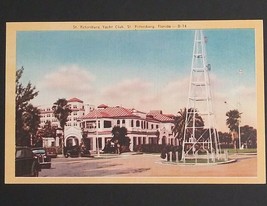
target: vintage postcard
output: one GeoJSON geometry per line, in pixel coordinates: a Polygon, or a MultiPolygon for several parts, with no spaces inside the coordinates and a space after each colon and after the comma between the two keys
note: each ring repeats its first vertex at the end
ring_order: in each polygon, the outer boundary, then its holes
{"type": "Polygon", "coordinates": [[[168,184],[266,184],[264,96],[263,20],[242,20],[226,21],[219,21],[153,21],[91,22],[7,22],[6,27],[6,105],[5,136],[5,184],[37,183],[48,184],[101,184],[105,183],[118,184],[128,183],[133,184],[145,183],[168,184]]]}

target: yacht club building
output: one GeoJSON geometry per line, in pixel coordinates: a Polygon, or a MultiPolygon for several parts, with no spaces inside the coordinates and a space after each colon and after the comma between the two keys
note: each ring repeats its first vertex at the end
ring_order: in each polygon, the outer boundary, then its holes
{"type": "Polygon", "coordinates": [[[174,119],[174,115],[166,115],[162,114],[162,111],[151,111],[150,113],[146,113],[133,109],[128,109],[120,106],[114,107],[110,107],[106,105],[102,104],[92,111],[85,115],[80,118],[80,125],[86,135],[87,140],[90,145],[90,149],[96,151],[98,148],[103,149],[107,141],[112,138],[112,128],[115,126],[125,127],[127,130],[127,135],[130,139],[131,144],[129,149],[133,151],[136,145],[145,144],[176,144],[175,140],[172,134],[172,130],[174,119]]]}
{"type": "MultiPolygon", "coordinates": [[[[142,112],[135,109],[130,109],[119,106],[112,107],[102,104],[95,108],[92,105],[86,104],[81,100],[77,98],[70,98],[68,103],[72,111],[66,124],[64,133],[65,135],[65,146],[80,144],[83,138],[84,143],[93,151],[102,150],[105,146],[106,142],[112,138],[112,130],[114,126],[126,127],[127,131],[127,135],[130,139],[130,150],[133,151],[136,145],[145,144],[171,144],[176,145],[177,143],[172,133],[172,129],[174,125],[174,115],[169,115],[163,114],[161,110],[155,110],[148,113],[142,112]]],[[[41,126],[43,126],[48,119],[52,125],[59,127],[59,122],[53,115],[52,106],[41,108],[41,126]]],[[[60,135],[58,135],[53,145],[58,146],[60,145],[60,135]]]]}

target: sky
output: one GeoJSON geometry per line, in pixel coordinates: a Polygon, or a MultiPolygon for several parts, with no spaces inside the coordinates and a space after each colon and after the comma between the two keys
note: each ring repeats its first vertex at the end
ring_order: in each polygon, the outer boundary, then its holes
{"type": "MultiPolygon", "coordinates": [[[[22,81],[25,85],[30,81],[40,93],[32,102],[35,106],[52,105],[57,99],[77,97],[87,103],[97,106],[101,104],[106,104],[110,106],[123,106],[127,108],[134,108],[146,112],[153,110],[161,110],[165,113],[176,115],[178,111],[187,106],[189,84],[194,40],[194,30],[143,30],[87,31],[17,31],[16,63],[17,69],[24,67],[22,81]]],[[[256,128],[257,111],[256,102],[255,57],[255,46],[254,29],[216,29],[203,31],[207,39],[206,48],[208,62],[211,66],[210,77],[213,96],[213,108],[216,115],[217,128],[221,131],[228,131],[226,124],[226,112],[239,107],[241,114],[241,126],[246,124],[256,128]],[[238,73],[241,68],[242,74],[238,73]]]]}

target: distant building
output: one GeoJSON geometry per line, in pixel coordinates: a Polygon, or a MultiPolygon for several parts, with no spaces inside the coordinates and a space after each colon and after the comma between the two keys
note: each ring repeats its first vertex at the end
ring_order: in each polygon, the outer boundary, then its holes
{"type": "MultiPolygon", "coordinates": [[[[87,104],[83,104],[85,103],[81,100],[77,98],[72,98],[68,100],[67,100],[71,110],[72,110],[71,114],[69,115],[68,120],[65,127],[65,145],[67,145],[67,141],[70,144],[80,144],[82,137],[82,131],[79,124],[78,119],[79,118],[90,112],[94,107],[94,106],[87,104]]],[[[46,121],[50,121],[52,126],[54,126],[58,128],[60,128],[59,122],[55,116],[52,109],[53,104],[48,106],[44,106],[40,107],[41,115],[41,122],[40,127],[44,127],[46,121]]],[[[46,145],[50,146],[54,145],[55,146],[59,146],[60,144],[60,140],[59,135],[58,135],[55,141],[49,141],[45,139],[46,145]]],[[[61,134],[60,130],[56,133],[61,134]]]]}
{"type": "MultiPolygon", "coordinates": [[[[128,132],[127,135],[131,141],[130,149],[133,150],[136,145],[145,144],[172,144],[176,146],[177,142],[172,133],[172,129],[174,125],[174,115],[170,114],[163,114],[161,110],[153,110],[148,113],[142,112],[135,109],[130,109],[119,106],[113,107],[103,104],[100,105],[96,108],[90,104],[86,104],[81,100],[77,98],[72,98],[67,101],[72,111],[68,118],[65,128],[65,145],[73,145],[80,144],[82,140],[82,135],[84,135],[85,144],[93,151],[97,151],[98,147],[101,151],[108,140],[112,139],[112,128],[115,126],[126,127],[128,132]]],[[[59,123],[53,114],[52,105],[49,107],[41,107],[41,127],[45,126],[45,121],[49,120],[53,126],[57,126],[59,129],[59,123]]],[[[60,135],[58,135],[54,143],[55,147],[60,145],[60,135]]],[[[61,134],[59,130],[58,134],[61,134]]]]}

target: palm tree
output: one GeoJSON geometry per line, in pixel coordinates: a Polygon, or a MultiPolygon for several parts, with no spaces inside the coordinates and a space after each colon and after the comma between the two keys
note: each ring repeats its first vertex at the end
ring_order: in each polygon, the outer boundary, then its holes
{"type": "Polygon", "coordinates": [[[64,138],[64,130],[67,120],[68,122],[68,118],[69,114],[73,111],[69,108],[68,101],[64,98],[60,99],[58,99],[54,104],[52,108],[53,111],[55,116],[58,120],[60,124],[60,126],[63,132],[62,139],[62,154],[64,154],[65,141],[64,138]]]}
{"type": "Polygon", "coordinates": [[[171,131],[173,132],[175,137],[179,139],[179,140],[183,138],[185,126],[186,116],[186,108],[182,109],[179,110],[181,111],[179,111],[177,116],[175,117],[173,130],[171,131]]]}
{"type": "MultiPolygon", "coordinates": [[[[233,134],[236,132],[237,133],[239,125],[239,120],[241,117],[241,113],[236,109],[232,110],[231,110],[226,113],[226,115],[228,118],[226,120],[226,124],[228,127],[233,137],[233,134]]],[[[236,147],[236,138],[234,142],[235,144],[236,147]]]]}
{"type": "MultiPolygon", "coordinates": [[[[184,136],[185,127],[186,123],[186,115],[187,117],[188,126],[192,126],[193,124],[193,113],[194,109],[192,108],[188,109],[188,112],[186,108],[182,108],[184,109],[180,109],[180,110],[175,118],[174,125],[172,132],[173,132],[175,137],[179,139],[181,142],[181,140],[184,136]]],[[[195,115],[195,126],[198,127],[204,126],[204,123],[202,118],[197,112],[195,115]]]]}
{"type": "Polygon", "coordinates": [[[112,140],[113,142],[117,142],[120,146],[119,151],[120,149],[120,153],[127,152],[131,151],[130,150],[129,148],[130,144],[130,138],[126,136],[127,134],[127,129],[125,127],[115,126],[114,126],[112,130],[113,137],[112,140]]]}

